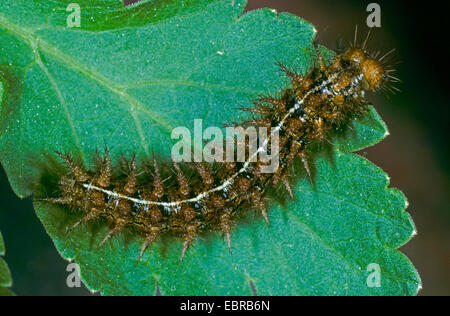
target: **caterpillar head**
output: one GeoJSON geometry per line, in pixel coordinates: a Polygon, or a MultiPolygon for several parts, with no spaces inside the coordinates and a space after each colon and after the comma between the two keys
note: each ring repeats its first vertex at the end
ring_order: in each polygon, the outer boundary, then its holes
{"type": "Polygon", "coordinates": [[[362,48],[356,47],[351,47],[343,54],[342,59],[344,62],[350,64],[351,67],[358,70],[363,76],[363,80],[362,83],[365,90],[375,91],[382,87],[386,81],[387,77],[384,67],[380,61],[373,58],[366,53],[362,48]]]}

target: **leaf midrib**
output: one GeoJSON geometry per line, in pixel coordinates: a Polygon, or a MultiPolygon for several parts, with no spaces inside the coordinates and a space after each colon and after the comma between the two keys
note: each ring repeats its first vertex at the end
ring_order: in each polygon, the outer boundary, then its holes
{"type": "MultiPolygon", "coordinates": [[[[39,55],[39,49],[43,52],[55,57],[74,70],[79,72],[127,101],[130,106],[129,111],[134,120],[143,145],[144,150],[148,152],[148,147],[145,143],[145,139],[136,111],[137,109],[145,113],[160,126],[170,133],[173,127],[156,113],[148,108],[141,102],[127,92],[127,87],[123,87],[114,83],[99,73],[90,69],[75,61],[72,56],[67,55],[40,37],[13,23],[0,14],[0,26],[15,35],[28,42],[34,53],[36,62],[48,77],[48,70],[43,69],[43,63],[37,62],[41,59],[39,55]]],[[[69,121],[72,121],[70,114],[66,111],[69,121]]],[[[75,138],[79,137],[74,133],[75,138]]],[[[53,81],[50,77],[49,81],[53,81]]]]}

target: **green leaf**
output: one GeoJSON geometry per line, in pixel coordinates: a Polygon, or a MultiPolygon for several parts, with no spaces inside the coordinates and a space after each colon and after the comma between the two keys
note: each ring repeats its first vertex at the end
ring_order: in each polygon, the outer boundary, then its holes
{"type": "MultiPolygon", "coordinates": [[[[68,29],[64,24],[68,14],[65,10],[66,2],[52,1],[45,5],[36,0],[8,0],[0,12],[0,78],[6,86],[0,121],[0,159],[15,192],[23,198],[40,189],[41,178],[60,164],[53,151],[71,151],[88,166],[92,166],[95,152],[107,144],[116,159],[122,153],[129,157],[134,151],[142,158],[155,154],[168,158],[173,143],[170,138],[172,128],[184,125],[192,130],[194,119],[202,118],[204,127],[219,126],[243,119],[243,113],[235,108],[249,106],[255,97],[278,91],[287,84],[275,64],[275,60],[304,69],[311,67],[315,59],[312,47],[315,31],[312,25],[297,17],[267,9],[243,13],[245,0],[148,2],[129,8],[118,8],[118,1],[78,1],[82,11],[81,28],[68,29]]],[[[76,219],[70,212],[54,205],[35,202],[36,212],[63,257],[77,262],[81,268],[81,277],[89,289],[108,295],[154,295],[158,290],[164,295],[251,295],[254,288],[259,295],[334,294],[359,295],[415,295],[420,285],[419,276],[407,258],[396,249],[409,240],[416,230],[406,210],[406,199],[398,190],[388,188],[388,178],[382,171],[361,157],[347,152],[373,145],[387,135],[386,127],[373,109],[370,114],[354,126],[355,132],[339,142],[332,160],[321,156],[317,163],[317,181],[314,190],[306,179],[296,185],[296,200],[281,207],[274,203],[270,213],[271,224],[267,227],[261,219],[250,216],[237,226],[232,236],[233,251],[232,255],[220,235],[211,233],[203,236],[180,263],[181,242],[168,240],[154,245],[138,263],[141,239],[130,234],[119,236],[101,248],[96,248],[108,229],[101,225],[89,225],[68,233],[66,227],[76,219]],[[367,266],[377,263],[381,270],[381,287],[369,287],[367,266]]]]}
{"type": "MultiPolygon", "coordinates": [[[[5,254],[5,248],[3,238],[1,232],[0,233],[0,256],[4,256],[5,254]]],[[[1,84],[0,86],[0,93],[1,91],[1,84]]],[[[1,96],[1,92],[0,94],[1,96]]]]}
{"type": "MultiPolygon", "coordinates": [[[[5,261],[0,257],[0,296],[12,296],[14,295],[12,291],[8,288],[12,286],[12,279],[10,271],[5,261]]],[[[5,254],[5,248],[3,238],[1,232],[0,233],[0,256],[4,256],[5,254]]],[[[0,84],[0,96],[1,98],[2,87],[0,84]]]]}

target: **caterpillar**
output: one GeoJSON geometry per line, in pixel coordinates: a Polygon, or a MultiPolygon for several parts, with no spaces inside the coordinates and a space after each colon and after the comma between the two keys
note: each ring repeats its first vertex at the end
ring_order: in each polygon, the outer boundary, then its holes
{"type": "Polygon", "coordinates": [[[369,103],[364,96],[365,91],[391,90],[396,88],[388,85],[399,80],[391,74],[394,70],[386,65],[385,59],[392,51],[381,57],[367,52],[366,45],[369,33],[362,45],[357,45],[355,31],[355,40],[349,47],[336,55],[330,64],[326,64],[316,45],[317,63],[307,74],[302,74],[279,63],[279,67],[289,80],[290,85],[276,96],[269,96],[256,99],[252,107],[243,109],[251,113],[252,119],[235,124],[272,128],[270,133],[253,154],[246,143],[246,159],[242,162],[225,162],[217,164],[203,162],[183,163],[173,163],[169,166],[163,166],[154,158],[150,164],[144,164],[145,176],[141,176],[135,156],[127,162],[129,171],[125,177],[116,177],[113,172],[113,165],[106,145],[103,156],[99,157],[99,170],[88,170],[67,154],[57,153],[71,171],[58,180],[58,196],[39,199],[45,201],[70,207],[80,214],[80,218],[71,228],[96,220],[104,222],[111,228],[99,246],[130,227],[143,237],[139,260],[150,246],[163,235],[171,235],[183,240],[180,261],[201,232],[220,231],[231,251],[231,234],[238,217],[253,209],[269,223],[267,195],[271,189],[283,186],[286,194],[293,198],[291,187],[293,164],[298,162],[312,181],[311,148],[330,141],[334,131],[350,125],[353,120],[367,112],[369,103]],[[260,172],[265,163],[256,158],[257,153],[267,149],[273,151],[270,141],[275,134],[279,134],[277,154],[280,162],[277,170],[271,173],[260,172]]]}

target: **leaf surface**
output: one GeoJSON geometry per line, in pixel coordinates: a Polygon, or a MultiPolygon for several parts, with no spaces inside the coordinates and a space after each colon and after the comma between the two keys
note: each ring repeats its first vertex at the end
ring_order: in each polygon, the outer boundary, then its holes
{"type": "MultiPolygon", "coordinates": [[[[92,168],[96,151],[107,144],[116,162],[121,152],[129,158],[135,151],[140,158],[156,155],[170,158],[171,132],[174,127],[185,126],[192,130],[194,119],[203,119],[203,128],[242,120],[245,115],[236,108],[250,106],[254,98],[278,91],[287,84],[276,65],[276,60],[299,69],[312,68],[315,58],[312,47],[315,31],[311,24],[297,17],[267,9],[242,13],[246,3],[242,0],[204,1],[148,1],[130,8],[120,8],[117,0],[79,1],[81,9],[81,28],[65,27],[68,14],[65,1],[47,1],[45,5],[36,0],[4,0],[0,14],[0,79],[6,88],[0,114],[0,159],[15,192],[23,198],[39,189],[44,175],[62,165],[53,151],[68,151],[92,168]]],[[[101,248],[96,248],[108,229],[101,225],[89,225],[71,232],[65,229],[76,220],[71,213],[57,206],[35,202],[35,210],[63,258],[75,260],[80,265],[82,278],[89,289],[108,295],[154,295],[158,289],[164,295],[252,295],[254,290],[261,295],[335,294],[352,295],[411,295],[416,293],[421,283],[417,273],[407,258],[396,249],[410,239],[416,230],[406,211],[406,198],[397,190],[388,188],[388,176],[364,158],[348,153],[374,144],[387,136],[386,127],[373,109],[370,114],[354,126],[355,133],[338,142],[332,160],[322,156],[317,162],[317,182],[314,188],[304,179],[295,187],[296,199],[280,207],[274,202],[270,214],[270,226],[251,215],[236,227],[232,236],[233,250],[232,255],[219,234],[205,234],[189,251],[183,262],[179,262],[181,243],[170,240],[155,244],[138,263],[141,239],[129,233],[119,236],[101,248]],[[369,287],[367,266],[374,263],[381,268],[381,287],[369,287]]]]}
{"type": "MultiPolygon", "coordinates": [[[[13,292],[9,289],[12,285],[12,279],[10,271],[6,263],[1,257],[5,255],[5,248],[3,238],[1,232],[0,233],[0,296],[14,296],[13,292]]],[[[0,86],[0,97],[2,92],[1,85],[0,86]]]]}

